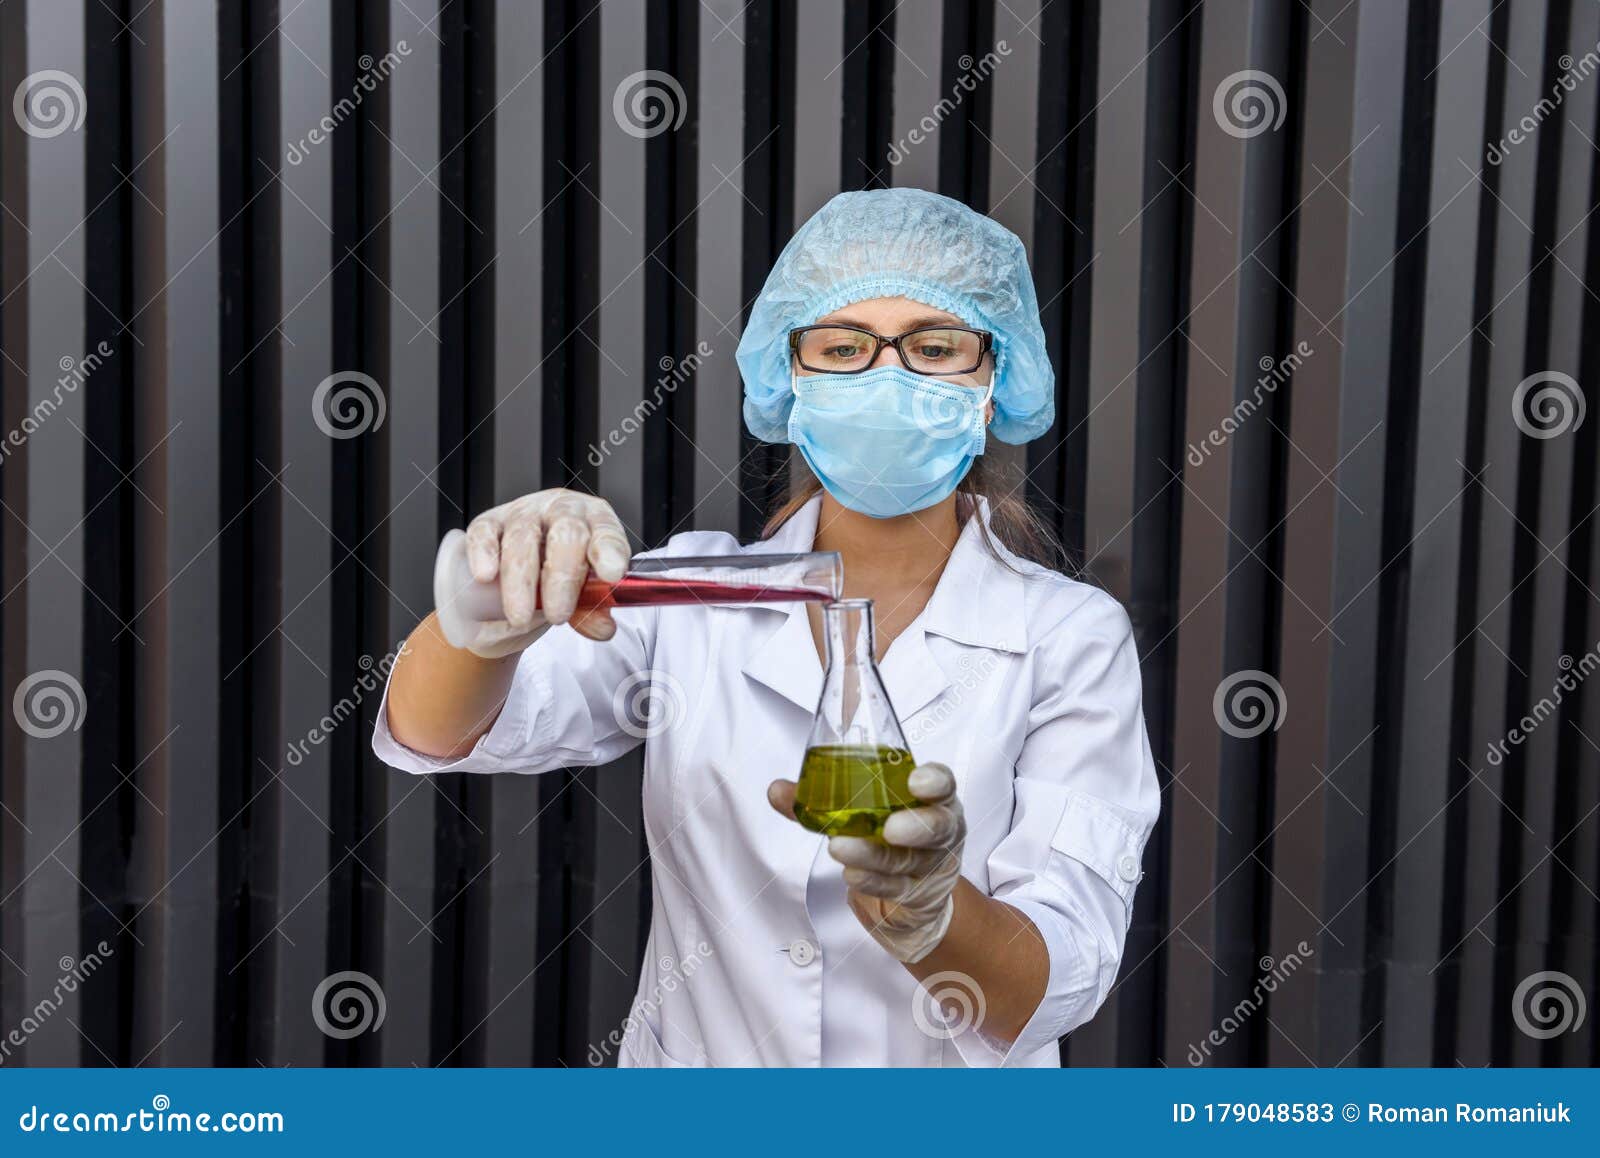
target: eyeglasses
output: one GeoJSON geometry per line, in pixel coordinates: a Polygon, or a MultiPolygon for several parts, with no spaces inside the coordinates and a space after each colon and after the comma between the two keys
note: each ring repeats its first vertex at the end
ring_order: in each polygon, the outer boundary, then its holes
{"type": "Polygon", "coordinates": [[[796,328],[789,333],[790,349],[802,369],[816,373],[847,374],[863,372],[874,364],[885,345],[895,349],[906,369],[923,375],[946,376],[969,374],[978,370],[993,344],[993,333],[961,327],[947,326],[922,327],[896,336],[885,336],[858,327],[834,325],[814,325],[796,328]]]}

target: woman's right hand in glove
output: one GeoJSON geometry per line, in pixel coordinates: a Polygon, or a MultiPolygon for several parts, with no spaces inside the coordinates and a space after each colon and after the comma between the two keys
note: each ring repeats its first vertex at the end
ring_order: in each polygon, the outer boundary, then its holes
{"type": "Polygon", "coordinates": [[[558,488],[532,493],[479,514],[467,527],[467,561],[474,580],[485,583],[498,581],[505,619],[483,623],[467,649],[488,659],[523,651],[551,625],[568,622],[581,634],[598,641],[610,640],[617,628],[607,610],[575,611],[579,594],[589,572],[610,583],[622,579],[631,556],[625,530],[610,504],[594,495],[558,488]]]}
{"type": "Polygon", "coordinates": [[[409,637],[392,667],[387,695],[387,723],[396,741],[412,749],[441,759],[465,756],[497,719],[513,681],[518,655],[552,625],[566,622],[588,638],[604,641],[615,635],[616,625],[604,609],[576,612],[576,601],[589,570],[606,582],[620,580],[629,565],[630,553],[624,529],[610,505],[595,496],[554,488],[525,496],[480,514],[467,528],[467,561],[474,580],[498,582],[505,618],[475,625],[475,634],[464,649],[450,646],[434,612],[409,637]]]}

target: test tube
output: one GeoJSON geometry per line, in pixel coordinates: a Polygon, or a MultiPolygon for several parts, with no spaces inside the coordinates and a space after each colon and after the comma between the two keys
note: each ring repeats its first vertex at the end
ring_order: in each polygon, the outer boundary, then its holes
{"type": "MultiPolygon", "coordinates": [[[[770,553],[756,552],[715,556],[657,556],[634,559],[621,581],[611,584],[590,575],[582,586],[578,608],[643,606],[760,604],[803,601],[827,602],[839,599],[843,588],[842,560],[837,552],[770,553]]],[[[460,648],[475,637],[474,624],[504,619],[498,582],[480,583],[473,579],[467,560],[465,533],[458,529],[446,533],[435,561],[434,594],[439,623],[447,641],[460,648]]]]}

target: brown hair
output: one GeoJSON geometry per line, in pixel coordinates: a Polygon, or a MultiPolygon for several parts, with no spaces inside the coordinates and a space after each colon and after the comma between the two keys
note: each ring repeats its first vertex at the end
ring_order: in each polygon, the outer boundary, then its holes
{"type": "MultiPolygon", "coordinates": [[[[995,556],[1010,565],[995,547],[995,539],[1014,555],[1056,571],[1066,571],[1065,554],[1056,531],[1019,493],[1019,487],[1005,485],[980,455],[958,486],[958,518],[964,522],[976,509],[976,498],[981,497],[987,501],[990,514],[989,524],[982,531],[985,543],[995,556]]],[[[821,490],[821,484],[797,456],[791,461],[804,472],[796,493],[778,506],[768,518],[761,535],[763,539],[769,538],[821,490]]]]}

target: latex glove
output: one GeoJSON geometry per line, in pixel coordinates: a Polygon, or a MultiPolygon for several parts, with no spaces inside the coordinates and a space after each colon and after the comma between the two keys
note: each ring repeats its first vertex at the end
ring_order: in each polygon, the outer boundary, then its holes
{"type": "Polygon", "coordinates": [[[594,495],[557,488],[533,493],[483,512],[466,529],[468,565],[475,580],[487,583],[498,578],[505,619],[484,623],[467,649],[486,658],[497,658],[527,648],[552,625],[568,622],[583,635],[602,642],[614,636],[617,627],[607,611],[593,610],[575,615],[577,597],[590,569],[608,583],[622,579],[632,558],[625,530],[610,504],[594,495]]]}
{"type": "Polygon", "coordinates": [[[953,773],[943,764],[928,763],[917,766],[909,776],[910,792],[923,804],[890,814],[882,831],[882,841],[838,835],[829,839],[829,854],[844,867],[843,875],[851,908],[872,936],[896,959],[907,964],[918,962],[935,949],[948,931],[954,905],[952,894],[960,873],[966,827],[953,773]]]}

